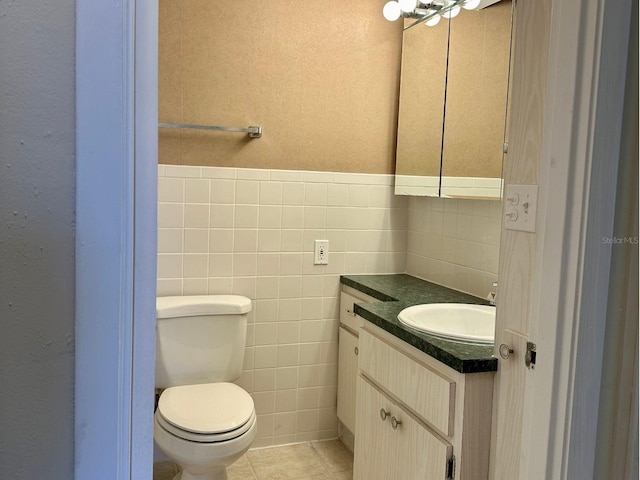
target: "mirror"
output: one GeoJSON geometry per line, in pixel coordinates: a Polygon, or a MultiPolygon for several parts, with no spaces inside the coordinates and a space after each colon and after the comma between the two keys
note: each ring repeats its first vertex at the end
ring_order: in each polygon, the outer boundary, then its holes
{"type": "Polygon", "coordinates": [[[403,39],[403,44],[396,159],[396,194],[446,197],[501,198],[501,180],[506,127],[510,51],[511,47],[512,0],[503,0],[481,10],[464,10],[451,20],[443,19],[433,28],[407,19],[403,39]]]}

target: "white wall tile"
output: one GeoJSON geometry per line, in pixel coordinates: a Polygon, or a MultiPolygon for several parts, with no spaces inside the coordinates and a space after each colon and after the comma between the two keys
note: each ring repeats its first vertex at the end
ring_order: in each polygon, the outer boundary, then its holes
{"type": "Polygon", "coordinates": [[[240,180],[269,180],[270,176],[270,171],[263,169],[253,169],[241,168],[237,170],[237,178],[240,180]]]}
{"type": "Polygon", "coordinates": [[[179,228],[158,228],[158,253],[182,253],[183,249],[183,230],[179,228]]]}
{"type": "Polygon", "coordinates": [[[257,259],[257,275],[262,276],[269,276],[278,275],[280,271],[280,253],[259,253],[257,259]]]}
{"type": "Polygon", "coordinates": [[[278,367],[276,371],[276,390],[286,390],[296,388],[298,385],[298,365],[293,367],[278,367]]]}
{"type": "Polygon", "coordinates": [[[231,204],[235,203],[235,187],[236,183],[234,180],[220,179],[212,179],[210,185],[210,199],[211,203],[224,204],[231,204]]]}
{"type": "Polygon", "coordinates": [[[184,204],[164,203],[158,203],[158,228],[182,228],[184,225],[184,204]]]}
{"type": "MultiPolygon", "coordinates": [[[[489,291],[487,277],[494,278],[497,272],[501,217],[500,202],[479,200],[416,198],[409,201],[407,245],[405,265],[408,273],[484,298],[489,291]]],[[[393,262],[392,269],[398,266],[397,260],[393,262]]]]}
{"type": "Polygon", "coordinates": [[[209,250],[209,229],[184,229],[184,253],[201,253],[208,254],[209,250]]]}
{"type": "Polygon", "coordinates": [[[183,263],[183,255],[179,254],[159,254],[158,257],[157,272],[158,278],[183,278],[183,273],[182,269],[183,263]]]}
{"type": "Polygon", "coordinates": [[[233,228],[234,226],[235,205],[231,204],[230,205],[210,204],[210,228],[233,228]]]}
{"type": "Polygon", "coordinates": [[[280,367],[295,366],[299,365],[299,353],[301,346],[296,343],[295,344],[285,345],[277,345],[277,366],[280,367]]]}
{"type": "Polygon", "coordinates": [[[209,228],[209,219],[210,213],[208,204],[185,204],[184,209],[184,228],[209,228]]]}
{"type": "Polygon", "coordinates": [[[327,205],[327,183],[310,183],[305,185],[305,205],[312,206],[323,206],[327,205]]]}
{"type": "Polygon", "coordinates": [[[273,205],[261,205],[259,208],[259,218],[258,227],[261,228],[273,229],[274,228],[280,228],[282,223],[282,207],[273,205]]]}
{"type": "MultiPolygon", "coordinates": [[[[259,432],[257,446],[304,439],[334,438],[337,433],[335,402],[336,397],[339,275],[343,273],[398,272],[404,271],[407,245],[408,205],[418,208],[423,206],[393,195],[392,176],[209,167],[184,167],[169,170],[170,176],[159,178],[163,192],[159,204],[158,292],[165,294],[239,294],[248,296],[253,302],[247,332],[244,371],[237,383],[253,394],[258,412],[259,432]],[[313,265],[313,252],[315,239],[329,239],[329,265],[313,265]]],[[[469,284],[485,285],[488,277],[467,273],[469,284]]],[[[494,250],[483,249],[482,262],[487,262],[494,250]]],[[[425,214],[411,213],[426,226],[425,214]]],[[[500,229],[485,230],[487,238],[500,229]]],[[[466,275],[459,269],[449,275],[466,275]]],[[[417,257],[421,266],[427,257],[417,257]]],[[[476,207],[485,213],[489,208],[476,207]]],[[[444,209],[440,207],[441,223],[444,209]]]]}
{"type": "Polygon", "coordinates": [[[208,254],[183,254],[183,278],[208,278],[208,254]]]}
{"type": "Polygon", "coordinates": [[[168,165],[164,165],[164,176],[167,177],[190,178],[201,178],[201,168],[194,166],[168,165]]]}
{"type": "MultiPolygon", "coordinates": [[[[233,260],[233,277],[251,276],[255,277],[257,270],[257,254],[253,253],[235,253],[233,260]]],[[[257,284],[256,279],[253,279],[255,285],[257,290],[257,284]]]]}
{"type": "MultiPolygon", "coordinates": [[[[295,412],[297,400],[298,392],[296,388],[284,390],[280,389],[276,391],[275,400],[276,401],[275,410],[277,412],[295,412]]],[[[278,387],[278,370],[276,373],[276,387],[278,387]]]]}
{"type": "MultiPolygon", "coordinates": [[[[275,409],[275,391],[268,391],[266,392],[257,392],[251,393],[254,401],[255,410],[258,415],[265,414],[269,414],[274,413],[275,409]]],[[[275,416],[274,421],[275,423],[275,416]]]]}
{"type": "Polygon", "coordinates": [[[182,278],[158,278],[157,285],[157,297],[182,295],[182,278]]]}
{"type": "Polygon", "coordinates": [[[209,203],[210,197],[210,181],[207,179],[193,179],[189,178],[185,180],[185,190],[184,199],[186,203],[209,203]]]}
{"type": "Polygon", "coordinates": [[[209,275],[215,277],[231,277],[233,273],[233,254],[223,253],[220,254],[216,253],[211,253],[208,260],[209,262],[209,275]]]}
{"type": "Polygon", "coordinates": [[[209,230],[209,253],[229,253],[234,251],[234,229],[219,229],[217,228],[209,230]]]}
{"type": "Polygon", "coordinates": [[[201,174],[203,178],[224,179],[235,179],[237,176],[237,169],[228,167],[201,167],[201,174]]]}
{"type": "Polygon", "coordinates": [[[269,230],[261,229],[258,233],[258,252],[279,252],[281,249],[281,230],[269,230]]]}
{"type": "Polygon", "coordinates": [[[234,228],[258,228],[258,217],[259,213],[258,206],[252,205],[236,205],[235,207],[234,228]]]}
{"type": "Polygon", "coordinates": [[[254,229],[236,229],[234,232],[234,252],[256,252],[257,250],[258,230],[254,229]]]}
{"type": "Polygon", "coordinates": [[[172,178],[160,177],[158,180],[158,202],[184,202],[184,190],[185,180],[182,178],[172,178]]]}
{"type": "Polygon", "coordinates": [[[208,283],[207,278],[185,278],[183,281],[183,290],[182,295],[206,295],[208,292],[208,283]]]}
{"type": "Polygon", "coordinates": [[[280,256],[280,275],[302,275],[302,253],[281,253],[280,256]]]}
{"type": "Polygon", "coordinates": [[[369,187],[360,185],[349,185],[349,206],[356,207],[367,207],[369,202],[368,198],[369,194],[369,187]]]}
{"type": "Polygon", "coordinates": [[[278,350],[276,346],[270,345],[265,346],[257,346],[253,347],[254,353],[254,368],[259,369],[270,368],[276,367],[278,358],[277,354],[278,350]]]}
{"type": "Polygon", "coordinates": [[[330,206],[349,206],[349,189],[348,185],[338,184],[327,184],[327,199],[326,204],[330,206]]]}
{"type": "MultiPolygon", "coordinates": [[[[277,299],[278,297],[279,288],[278,277],[257,277],[256,280],[256,299],[277,299]]],[[[273,320],[273,321],[277,320],[277,312],[276,315],[273,320]]],[[[276,305],[276,313],[277,311],[277,303],[276,305]]]]}
{"type": "Polygon", "coordinates": [[[250,204],[254,205],[259,203],[260,182],[241,180],[236,181],[235,196],[235,204],[250,204]]]}
{"type": "MultiPolygon", "coordinates": [[[[279,303],[277,299],[267,299],[265,300],[258,300],[254,303],[254,307],[256,310],[256,322],[262,322],[260,323],[271,322],[278,322],[278,311],[279,303]]],[[[274,296],[269,298],[275,298],[274,296]]]]}
{"type": "Polygon", "coordinates": [[[305,187],[304,183],[292,183],[288,182],[283,184],[283,196],[282,201],[283,205],[289,205],[300,206],[304,205],[305,187]]]}
{"type": "Polygon", "coordinates": [[[283,186],[281,182],[270,181],[268,182],[264,181],[260,182],[260,186],[259,203],[262,205],[281,205],[283,197],[283,186]]]}

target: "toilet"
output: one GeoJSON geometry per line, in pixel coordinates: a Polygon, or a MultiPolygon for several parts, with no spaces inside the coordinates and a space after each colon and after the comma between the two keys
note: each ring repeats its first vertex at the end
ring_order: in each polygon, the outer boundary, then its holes
{"type": "Polygon", "coordinates": [[[154,439],[158,447],[179,466],[181,471],[173,480],[227,480],[226,468],[243,455],[249,448],[258,431],[253,399],[245,390],[231,382],[239,378],[243,363],[247,325],[247,316],[253,306],[250,299],[236,295],[163,296],[157,299],[156,356],[156,388],[162,389],[154,417],[154,439]]]}

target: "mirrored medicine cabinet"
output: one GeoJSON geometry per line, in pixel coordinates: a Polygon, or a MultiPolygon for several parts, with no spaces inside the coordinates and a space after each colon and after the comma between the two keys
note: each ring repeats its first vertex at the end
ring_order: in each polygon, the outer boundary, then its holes
{"type": "Polygon", "coordinates": [[[506,129],[508,117],[509,68],[512,37],[512,0],[503,0],[480,10],[463,10],[454,18],[441,20],[437,25],[430,27],[411,19],[405,20],[402,57],[396,157],[396,194],[443,197],[496,199],[501,197],[504,152],[506,148],[506,129]]]}

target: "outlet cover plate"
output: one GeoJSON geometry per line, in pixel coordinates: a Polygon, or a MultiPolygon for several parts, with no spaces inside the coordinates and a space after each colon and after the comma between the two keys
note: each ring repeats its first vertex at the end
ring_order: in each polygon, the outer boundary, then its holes
{"type": "Polygon", "coordinates": [[[329,244],[329,240],[314,240],[314,265],[328,265],[329,244]]]}

